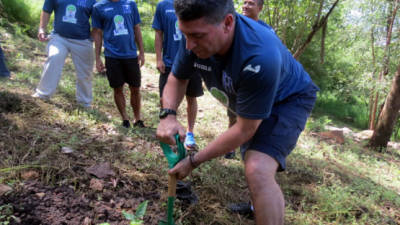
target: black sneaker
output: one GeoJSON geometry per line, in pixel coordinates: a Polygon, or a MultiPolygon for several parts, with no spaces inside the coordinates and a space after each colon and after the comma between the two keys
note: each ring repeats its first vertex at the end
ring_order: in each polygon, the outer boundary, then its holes
{"type": "Polygon", "coordinates": [[[228,205],[228,208],[231,213],[236,213],[244,216],[250,219],[254,219],[254,211],[253,211],[251,203],[247,202],[242,202],[240,203],[235,203],[228,205]]]}
{"type": "Polygon", "coordinates": [[[133,126],[135,127],[144,128],[145,128],[144,122],[141,120],[139,120],[135,122],[133,126]]]}
{"type": "Polygon", "coordinates": [[[129,128],[130,127],[130,123],[129,120],[123,120],[122,126],[126,128],[129,128]]]}
{"type": "Polygon", "coordinates": [[[198,198],[196,194],[193,191],[191,187],[191,182],[186,182],[186,183],[182,181],[178,181],[177,184],[176,191],[176,195],[177,199],[178,199],[189,205],[198,203],[198,198]]]}
{"type": "Polygon", "coordinates": [[[226,156],[223,156],[227,159],[234,159],[235,157],[235,151],[231,151],[233,152],[230,152],[224,155],[226,156]]]}

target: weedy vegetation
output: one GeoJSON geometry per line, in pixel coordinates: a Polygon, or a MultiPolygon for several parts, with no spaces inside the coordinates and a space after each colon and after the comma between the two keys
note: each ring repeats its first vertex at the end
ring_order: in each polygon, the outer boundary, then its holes
{"type": "MultiPolygon", "coordinates": [[[[121,121],[113,100],[112,92],[105,77],[94,72],[93,107],[89,109],[79,107],[75,102],[75,75],[71,60],[67,59],[58,91],[51,100],[45,101],[30,97],[39,80],[45,56],[45,45],[18,31],[19,26],[0,17],[0,39],[13,78],[9,80],[0,80],[0,184],[9,186],[14,190],[0,197],[0,224],[16,223],[23,218],[17,206],[6,202],[18,197],[25,183],[37,182],[47,187],[68,187],[68,191],[82,197],[88,196],[94,204],[83,208],[91,212],[92,217],[86,220],[94,224],[128,221],[132,224],[155,224],[166,215],[167,164],[154,134],[158,123],[159,100],[158,95],[158,73],[155,68],[155,56],[147,46],[146,62],[142,70],[142,115],[148,129],[125,129],[120,126],[121,121]],[[90,185],[92,177],[85,172],[86,168],[99,163],[109,163],[115,174],[114,178],[105,181],[103,190],[94,192],[90,185]],[[107,216],[95,210],[104,206],[116,216],[107,216]],[[61,153],[64,146],[74,150],[72,154],[61,153]]],[[[326,225],[347,224],[400,224],[400,150],[391,147],[381,153],[365,148],[365,141],[346,136],[344,145],[322,139],[314,134],[325,130],[326,125],[343,127],[347,120],[320,110],[333,102],[342,103],[332,95],[321,95],[317,107],[299,140],[297,147],[289,157],[287,170],[276,176],[285,196],[286,206],[285,224],[322,224],[326,225]]],[[[229,203],[249,200],[241,159],[238,155],[233,161],[219,158],[201,165],[188,179],[199,198],[199,204],[187,205],[179,201],[175,205],[175,223],[180,224],[251,224],[255,222],[242,216],[230,214],[226,208],[229,203]]],[[[199,109],[195,132],[198,143],[201,149],[227,128],[226,110],[207,92],[199,100],[199,109]]],[[[351,115],[365,113],[346,105],[340,110],[351,115]]],[[[364,122],[354,116],[351,128],[355,133],[364,122]]],[[[179,111],[181,123],[186,124],[185,101],[179,111]]],[[[144,31],[145,41],[151,46],[153,34],[149,31],[144,31]]],[[[34,192],[35,197],[52,196],[50,191],[34,192]]],[[[84,212],[78,211],[74,216],[80,216],[84,212]]]]}

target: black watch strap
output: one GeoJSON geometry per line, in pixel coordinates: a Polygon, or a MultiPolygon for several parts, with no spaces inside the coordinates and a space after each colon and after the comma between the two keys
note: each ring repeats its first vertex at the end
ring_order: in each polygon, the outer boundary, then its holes
{"type": "Polygon", "coordinates": [[[173,115],[177,115],[176,111],[171,109],[164,108],[160,110],[159,117],[161,119],[165,118],[169,115],[171,114],[173,115]]]}

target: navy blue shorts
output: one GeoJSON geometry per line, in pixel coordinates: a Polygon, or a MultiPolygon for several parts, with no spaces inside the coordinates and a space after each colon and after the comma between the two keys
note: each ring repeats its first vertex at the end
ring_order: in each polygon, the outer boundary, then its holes
{"type": "Polygon", "coordinates": [[[286,167],[286,158],[294,148],[301,132],[304,130],[306,122],[313,108],[316,98],[316,93],[319,89],[314,84],[310,85],[301,93],[290,96],[283,101],[274,104],[269,118],[263,120],[255,134],[250,140],[241,146],[242,159],[247,150],[253,150],[265,153],[275,159],[279,164],[278,171],[284,171],[286,167]]]}

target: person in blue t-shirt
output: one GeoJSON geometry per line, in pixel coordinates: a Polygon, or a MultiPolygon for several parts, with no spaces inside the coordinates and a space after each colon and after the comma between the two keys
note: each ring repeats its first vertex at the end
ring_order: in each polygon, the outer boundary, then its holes
{"type": "MultiPolygon", "coordinates": [[[[274,29],[270,26],[261,20],[259,19],[259,15],[261,12],[264,4],[264,0],[245,0],[243,1],[242,10],[242,14],[256,21],[260,24],[268,28],[271,32],[275,33],[274,29]]],[[[227,110],[227,114],[229,119],[229,125],[227,126],[231,127],[236,121],[236,115],[229,110],[227,110]]],[[[235,150],[232,150],[232,151],[226,154],[224,158],[231,159],[235,158],[235,150]]]]}
{"type": "MultiPolygon", "coordinates": [[[[179,42],[182,40],[183,36],[178,28],[177,20],[173,6],[173,0],[163,0],[157,4],[156,10],[152,26],[155,30],[155,45],[157,68],[160,73],[159,83],[160,101],[160,105],[162,109],[162,93],[171,70],[172,64],[179,47],[179,42]]],[[[193,74],[189,81],[189,83],[186,91],[187,109],[187,114],[188,124],[186,136],[184,144],[186,148],[195,148],[196,144],[193,133],[197,112],[197,98],[203,95],[202,83],[199,74],[193,74]]]]}
{"type": "Polygon", "coordinates": [[[92,100],[92,74],[94,57],[93,50],[93,44],[90,35],[90,26],[89,19],[92,13],[92,8],[97,0],[45,0],[41,14],[38,35],[39,41],[49,41],[47,47],[47,53],[48,57],[45,63],[41,79],[37,87],[35,92],[32,96],[38,98],[47,99],[51,97],[55,92],[59,82],[66,57],[70,53],[75,66],[77,78],[76,81],[76,99],[79,104],[85,107],[90,107],[92,100]],[[52,12],[54,12],[54,29],[49,37],[46,33],[46,29],[52,12]]]}
{"type": "Polygon", "coordinates": [[[144,123],[141,119],[141,98],[140,94],[141,78],[141,74],[140,67],[144,65],[144,51],[140,24],[141,20],[136,3],[132,0],[102,0],[94,5],[92,18],[93,32],[93,36],[95,43],[96,67],[99,72],[106,70],[106,74],[111,88],[113,88],[115,102],[120,114],[122,118],[122,126],[128,128],[130,127],[129,117],[126,111],[126,102],[123,90],[125,82],[129,85],[130,93],[130,102],[135,118],[134,127],[144,127],[144,123]],[[100,57],[103,39],[104,43],[105,67],[100,57]],[[136,53],[139,49],[139,54],[136,53]]]}
{"type": "Polygon", "coordinates": [[[264,0],[245,0],[243,1],[242,10],[242,14],[256,21],[267,28],[274,33],[275,33],[274,29],[269,25],[263,21],[259,19],[259,15],[261,12],[263,8],[264,2],[264,0]]]}
{"type": "Polygon", "coordinates": [[[7,67],[5,62],[5,58],[1,47],[0,45],[0,78],[9,78],[10,76],[10,72],[7,67]]]}
{"type": "Polygon", "coordinates": [[[237,120],[235,124],[200,151],[185,158],[169,171],[169,175],[174,175],[181,180],[202,163],[225,154],[240,145],[245,166],[245,174],[255,211],[256,224],[284,224],[284,200],[282,192],[275,179],[276,172],[286,169],[286,158],[295,146],[298,138],[304,127],[314,105],[318,89],[300,63],[296,61],[277,36],[255,21],[236,13],[232,0],[175,0],[174,5],[180,30],[186,36],[186,41],[182,41],[172,68],[173,75],[169,77],[163,93],[163,105],[165,111],[157,129],[157,136],[163,143],[174,144],[174,136],[178,133],[183,141],[185,130],[176,118],[176,110],[182,99],[190,74],[199,71],[210,93],[236,114],[237,120]]]}

